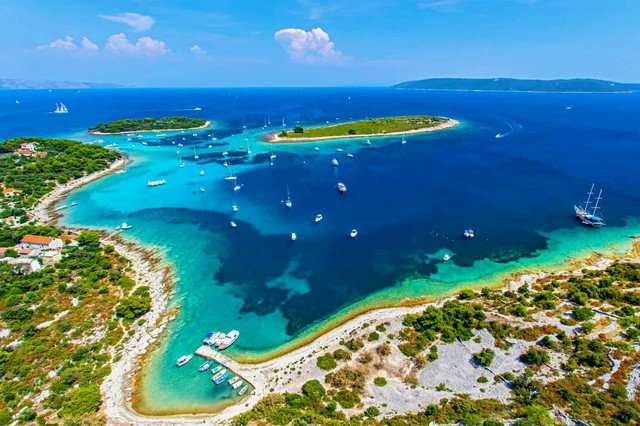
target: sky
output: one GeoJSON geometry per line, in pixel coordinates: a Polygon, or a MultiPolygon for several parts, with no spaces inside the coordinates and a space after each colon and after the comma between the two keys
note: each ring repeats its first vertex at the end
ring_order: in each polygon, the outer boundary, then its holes
{"type": "Polygon", "coordinates": [[[111,83],[137,87],[376,86],[430,77],[598,78],[640,83],[640,0],[313,0],[119,0],[83,1],[1,0],[0,5],[0,78],[111,83]]]}

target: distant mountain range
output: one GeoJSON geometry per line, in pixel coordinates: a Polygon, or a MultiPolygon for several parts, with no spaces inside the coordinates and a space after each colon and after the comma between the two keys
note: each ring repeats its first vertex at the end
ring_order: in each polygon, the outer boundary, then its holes
{"type": "Polygon", "coordinates": [[[640,90],[640,84],[632,83],[620,83],[611,81],[592,79],[570,79],[548,80],[530,80],[505,78],[483,79],[461,78],[432,78],[428,79],[403,82],[392,86],[393,88],[408,89],[435,90],[468,91],[496,91],[519,92],[598,92],[602,93],[611,92],[627,92],[640,90]]]}
{"type": "Polygon", "coordinates": [[[82,82],[69,82],[49,81],[35,80],[13,79],[0,79],[0,90],[26,90],[49,89],[79,89],[102,88],[113,88],[124,87],[113,84],[100,83],[82,82]]]}

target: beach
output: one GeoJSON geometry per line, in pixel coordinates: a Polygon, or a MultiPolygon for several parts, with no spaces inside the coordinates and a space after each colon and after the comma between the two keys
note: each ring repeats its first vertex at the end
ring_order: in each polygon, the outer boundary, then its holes
{"type": "Polygon", "coordinates": [[[88,131],[87,133],[91,135],[101,136],[120,135],[132,134],[141,133],[149,133],[172,132],[183,131],[200,130],[208,128],[212,123],[211,121],[207,121],[201,126],[189,128],[167,129],[142,130],[108,133],[94,131],[88,131]]]}
{"type": "Polygon", "coordinates": [[[265,140],[270,143],[279,143],[283,144],[288,143],[296,143],[305,142],[324,141],[344,139],[363,138],[368,138],[396,136],[411,134],[416,134],[432,132],[444,130],[455,127],[461,124],[459,121],[452,119],[448,119],[446,122],[435,126],[425,128],[396,132],[367,134],[345,135],[320,137],[311,137],[307,138],[303,137],[297,138],[286,138],[280,137],[278,133],[273,133],[268,135],[265,140]]]}

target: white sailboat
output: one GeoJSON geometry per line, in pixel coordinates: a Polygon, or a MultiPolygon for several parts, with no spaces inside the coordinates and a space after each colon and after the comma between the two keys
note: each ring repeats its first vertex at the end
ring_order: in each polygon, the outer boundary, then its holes
{"type": "Polygon", "coordinates": [[[296,241],[297,237],[296,233],[294,232],[292,232],[291,235],[291,239],[292,241],[296,241]]]}
{"type": "Polygon", "coordinates": [[[401,144],[406,144],[407,140],[406,142],[404,134],[403,132],[402,137],[401,144]]]}
{"type": "Polygon", "coordinates": [[[247,154],[250,155],[251,155],[252,152],[250,147],[250,143],[248,139],[245,139],[247,143],[247,154]]]}
{"type": "Polygon", "coordinates": [[[285,127],[286,125],[284,115],[282,118],[282,127],[285,127]]]}
{"type": "Polygon", "coordinates": [[[186,163],[185,163],[181,160],[181,156],[179,156],[179,166],[180,168],[184,168],[186,165],[186,163]]]}
{"type": "Polygon", "coordinates": [[[58,103],[60,104],[56,103],[56,109],[52,112],[58,114],[68,113],[68,109],[64,103],[62,102],[58,103]]]}
{"type": "Polygon", "coordinates": [[[211,140],[215,140],[214,141],[218,139],[215,136],[214,130],[212,128],[211,135],[211,140]]]}
{"type": "Polygon", "coordinates": [[[197,159],[195,160],[199,159],[199,155],[198,155],[195,147],[193,147],[194,155],[194,159],[197,159]]]}

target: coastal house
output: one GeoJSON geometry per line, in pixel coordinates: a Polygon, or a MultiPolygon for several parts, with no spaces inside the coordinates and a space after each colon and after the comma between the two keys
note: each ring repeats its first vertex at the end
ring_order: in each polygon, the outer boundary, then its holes
{"type": "Polygon", "coordinates": [[[41,254],[42,250],[40,248],[34,247],[22,247],[17,250],[20,257],[23,258],[37,257],[41,254]]]}
{"type": "Polygon", "coordinates": [[[28,234],[22,237],[20,242],[23,248],[31,247],[38,248],[61,249],[63,246],[63,241],[59,238],[54,238],[42,236],[28,234]]]}
{"type": "Polygon", "coordinates": [[[43,251],[40,256],[41,261],[43,266],[46,266],[53,265],[62,259],[62,256],[60,252],[53,250],[49,250],[47,251],[43,251]]]}
{"type": "Polygon", "coordinates": [[[18,189],[10,188],[3,188],[2,192],[3,196],[8,197],[13,197],[13,196],[21,194],[23,191],[18,189]]]}
{"type": "Polygon", "coordinates": [[[6,256],[5,254],[8,250],[12,250],[16,252],[19,252],[17,251],[21,248],[19,246],[15,246],[13,247],[0,247],[0,259],[4,258],[6,256]]]}
{"type": "Polygon", "coordinates": [[[16,151],[17,154],[23,156],[32,156],[35,152],[35,151],[23,149],[20,149],[16,151]]]}
{"type": "Polygon", "coordinates": [[[63,242],[65,246],[77,246],[78,244],[77,239],[78,235],[70,234],[63,234],[58,237],[63,241],[63,242]]]}

